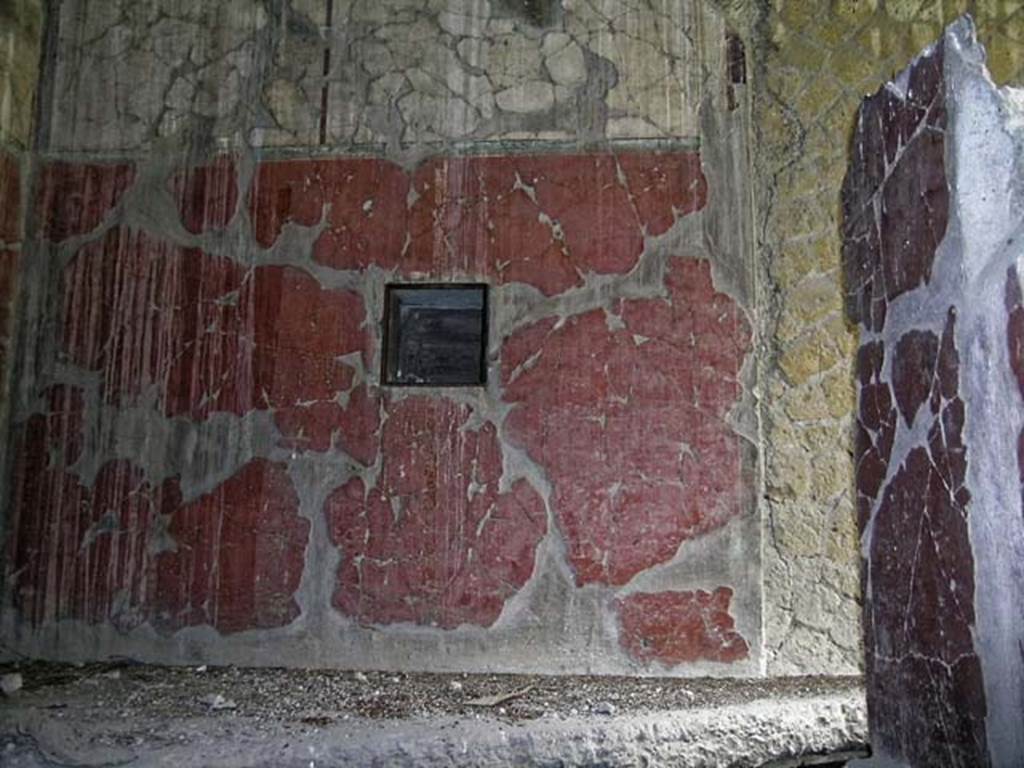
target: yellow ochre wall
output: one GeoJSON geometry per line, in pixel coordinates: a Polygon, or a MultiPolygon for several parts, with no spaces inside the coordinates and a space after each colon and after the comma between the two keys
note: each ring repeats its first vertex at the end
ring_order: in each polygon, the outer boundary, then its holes
{"type": "Polygon", "coordinates": [[[764,552],[766,659],[768,674],[835,673],[859,669],[859,624],[858,544],[853,503],[852,416],[855,401],[851,374],[857,337],[843,317],[840,265],[840,189],[847,165],[850,138],[859,101],[904,68],[922,49],[939,38],[944,27],[966,11],[972,14],[988,53],[992,77],[1000,84],[1024,82],[1024,2],[918,2],[889,0],[813,2],[802,0],[777,0],[765,6],[733,1],[728,11],[753,48],[756,230],[763,282],[765,355],[762,370],[765,477],[765,525],[764,552]]]}

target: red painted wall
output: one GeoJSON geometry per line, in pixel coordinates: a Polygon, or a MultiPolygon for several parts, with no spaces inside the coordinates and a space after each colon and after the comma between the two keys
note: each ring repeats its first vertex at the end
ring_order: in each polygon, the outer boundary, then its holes
{"type": "MultiPolygon", "coordinates": [[[[727,417],[741,396],[740,371],[752,342],[745,312],[713,286],[711,264],[678,252],[649,296],[613,299],[606,308],[559,315],[560,301],[595,275],[624,275],[637,266],[647,242],[705,206],[709,192],[696,153],[435,158],[409,171],[384,160],[362,158],[261,163],[244,190],[231,158],[168,175],[179,227],[150,232],[127,224],[125,212],[157,204],[132,194],[138,172],[132,165],[50,164],[41,171],[36,196],[42,246],[75,243],[51,287],[56,359],[96,381],[95,390],[56,381],[41,387],[36,410],[20,418],[7,547],[12,600],[24,623],[37,628],[67,617],[131,628],[147,622],[163,633],[208,623],[222,633],[286,626],[302,613],[299,594],[310,551],[311,515],[320,516],[340,557],[329,606],[360,625],[490,626],[535,573],[538,546],[547,535],[561,536],[576,585],[615,588],[674,557],[679,547],[749,512],[750,462],[727,417]],[[376,385],[378,307],[369,288],[379,269],[394,271],[394,280],[482,279],[496,287],[520,282],[555,300],[551,314],[513,328],[499,346],[485,410],[449,391],[387,390],[376,385]],[[153,481],[129,459],[113,459],[112,412],[149,407],[153,424],[266,414],[274,422],[273,449],[195,497],[184,499],[178,476],[153,481]],[[303,508],[295,462],[313,453],[337,457],[349,472],[317,509],[303,508]],[[309,267],[267,264],[265,256],[314,228],[309,267]],[[525,456],[550,485],[504,474],[512,452],[525,456]],[[320,267],[346,276],[343,289],[314,277],[320,267]]],[[[749,656],[729,609],[734,591],[725,583],[710,592],[635,593],[608,603],[624,652],[641,663],[730,662],[749,656]]]]}

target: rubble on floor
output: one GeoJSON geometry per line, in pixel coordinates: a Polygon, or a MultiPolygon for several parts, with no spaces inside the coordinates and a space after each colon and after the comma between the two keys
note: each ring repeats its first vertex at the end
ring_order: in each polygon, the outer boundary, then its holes
{"type": "Polygon", "coordinates": [[[387,765],[630,765],[759,766],[769,764],[801,765],[836,754],[842,759],[866,753],[865,708],[860,678],[801,678],[750,680],[409,674],[389,672],[153,666],[122,662],[78,666],[35,662],[0,666],[0,674],[21,674],[23,688],[0,700],[0,763],[13,766],[144,764],[149,765],[280,766],[387,765]]]}

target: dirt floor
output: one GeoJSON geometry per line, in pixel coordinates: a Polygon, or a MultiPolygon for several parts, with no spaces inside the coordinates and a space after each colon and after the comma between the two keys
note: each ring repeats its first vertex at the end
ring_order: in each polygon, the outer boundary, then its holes
{"type": "MultiPolygon", "coordinates": [[[[21,674],[22,688],[0,700],[0,766],[148,764],[135,761],[195,742],[228,743],[234,738],[273,739],[278,748],[333,729],[347,738],[374,730],[383,736],[397,723],[433,723],[433,728],[461,734],[466,727],[529,729],[530,722],[604,724],[657,714],[737,708],[761,702],[790,702],[857,699],[862,682],[857,678],[796,678],[769,680],[699,680],[497,675],[412,674],[283,669],[258,669],[152,666],[127,662],[75,665],[32,662],[0,665],[0,675],[21,674]],[[73,743],[63,752],[62,739],[73,743]]],[[[857,743],[837,746],[856,749],[857,743]]]]}

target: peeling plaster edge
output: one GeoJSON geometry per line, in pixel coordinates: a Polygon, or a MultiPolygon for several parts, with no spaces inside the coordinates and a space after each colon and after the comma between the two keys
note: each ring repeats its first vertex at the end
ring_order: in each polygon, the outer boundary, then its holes
{"type": "Polygon", "coordinates": [[[766,450],[766,404],[763,388],[768,366],[767,345],[771,328],[767,320],[767,292],[771,284],[756,232],[758,210],[756,188],[747,180],[755,178],[755,152],[758,145],[753,121],[756,72],[749,72],[747,83],[732,85],[738,98],[737,108],[733,112],[720,102],[723,94],[707,93],[701,108],[701,162],[707,176],[710,192],[705,215],[704,240],[712,271],[712,283],[715,289],[729,296],[746,316],[751,335],[751,345],[740,371],[741,396],[728,415],[730,426],[747,441],[752,453],[754,485],[749,503],[758,521],[756,582],[760,605],[758,609],[758,672],[763,677],[771,676],[769,652],[770,642],[768,627],[769,598],[764,567],[770,507],[767,497],[766,450]],[[723,268],[722,248],[735,251],[724,260],[733,267],[728,273],[723,268]],[[724,206],[719,198],[722,189],[732,196],[724,206]],[[715,141],[704,137],[729,137],[722,147],[715,141]],[[728,216],[730,207],[740,214],[733,219],[728,216]],[[712,166],[716,161],[721,164],[716,173],[712,166]]]}

